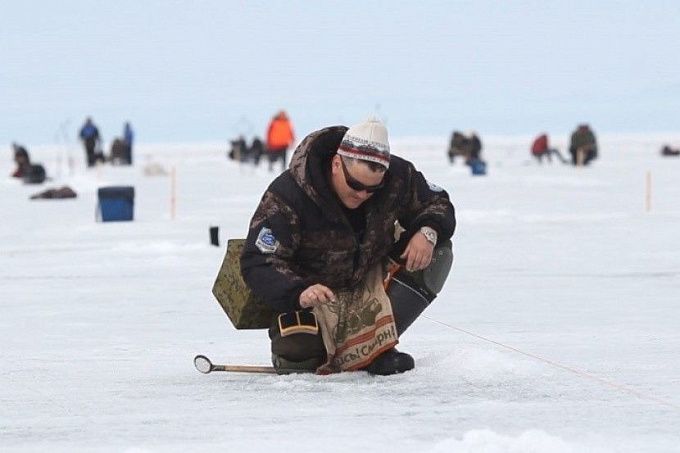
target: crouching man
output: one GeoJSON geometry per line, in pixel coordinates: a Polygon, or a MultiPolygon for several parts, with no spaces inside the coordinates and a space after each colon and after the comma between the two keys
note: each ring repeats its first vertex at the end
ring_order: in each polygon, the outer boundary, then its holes
{"type": "Polygon", "coordinates": [[[240,263],[243,277],[250,290],[278,313],[269,331],[273,365],[282,372],[292,371],[326,373],[359,370],[381,375],[400,373],[414,368],[413,357],[395,349],[399,337],[433,300],[443,285],[452,263],[451,241],[456,222],[453,207],[445,190],[428,182],[412,163],[390,154],[387,131],[382,123],[372,119],[349,128],[338,126],[325,128],[308,135],[295,151],[289,168],[270,184],[252,218],[240,263]]]}

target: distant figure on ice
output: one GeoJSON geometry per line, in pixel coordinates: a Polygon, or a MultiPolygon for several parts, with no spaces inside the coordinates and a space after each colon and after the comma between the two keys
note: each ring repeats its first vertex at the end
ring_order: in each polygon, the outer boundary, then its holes
{"type": "Polygon", "coordinates": [[[674,149],[669,146],[670,145],[665,145],[661,150],[662,157],[663,156],[680,156],[680,149],[674,149]]]}
{"type": "Polygon", "coordinates": [[[126,147],[126,158],[128,165],[132,165],[133,161],[132,152],[133,148],[134,136],[134,132],[129,121],[124,123],[123,136],[123,140],[126,147]]]}
{"type": "Polygon", "coordinates": [[[89,116],[86,120],[79,133],[79,137],[83,141],[86,153],[87,166],[91,167],[95,165],[97,161],[104,161],[103,153],[100,150],[100,145],[101,137],[98,129],[89,116]]]}
{"type": "Polygon", "coordinates": [[[266,153],[263,141],[259,137],[255,136],[252,141],[252,143],[249,147],[246,142],[245,137],[241,135],[238,139],[230,141],[231,148],[228,154],[230,159],[243,163],[251,163],[257,167],[262,155],[266,153]]]}
{"type": "Polygon", "coordinates": [[[260,138],[256,136],[253,139],[252,143],[250,147],[250,156],[252,160],[254,166],[258,166],[262,155],[265,153],[265,146],[263,142],[260,138]]]}
{"type": "Polygon", "coordinates": [[[468,156],[468,144],[469,140],[464,134],[459,131],[454,131],[452,134],[447,154],[451,164],[455,163],[455,156],[462,156],[466,161],[468,156]]]}
{"type": "Polygon", "coordinates": [[[17,167],[11,176],[22,179],[25,184],[40,184],[44,182],[46,178],[46,171],[42,164],[35,164],[31,163],[28,151],[25,147],[16,143],[12,143],[12,145],[14,156],[14,161],[17,167]]]}
{"type": "Polygon", "coordinates": [[[16,169],[10,176],[17,178],[22,178],[29,172],[31,163],[28,151],[25,147],[16,143],[12,143],[13,155],[13,159],[16,165],[16,169]]]}
{"type": "Polygon", "coordinates": [[[572,158],[572,165],[579,166],[588,165],[590,162],[598,157],[598,149],[595,136],[589,125],[584,123],[579,125],[576,130],[572,133],[571,138],[569,151],[572,158]]]}
{"type": "Polygon", "coordinates": [[[536,137],[531,147],[531,154],[542,164],[544,156],[550,164],[552,162],[552,155],[554,155],[563,163],[568,163],[568,160],[563,157],[557,148],[550,148],[548,135],[544,133],[536,137]]]}
{"type": "Polygon", "coordinates": [[[132,145],[134,138],[134,133],[129,122],[124,123],[123,136],[115,138],[111,147],[110,160],[113,165],[132,165],[132,145]]]}
{"type": "Polygon", "coordinates": [[[468,136],[458,131],[454,131],[451,138],[447,154],[451,164],[455,163],[455,156],[462,156],[465,164],[470,166],[473,161],[482,161],[481,157],[482,145],[481,141],[476,132],[471,131],[468,136]]]}
{"type": "Polygon", "coordinates": [[[269,170],[273,172],[273,165],[275,161],[280,159],[282,164],[282,171],[286,170],[287,151],[294,141],[294,133],[292,124],[285,111],[281,110],[273,118],[268,126],[267,135],[267,140],[266,144],[269,157],[269,170]]]}
{"type": "Polygon", "coordinates": [[[470,133],[468,158],[466,159],[465,164],[469,166],[473,175],[486,175],[486,162],[481,157],[482,143],[476,132],[473,131],[470,133]]]}
{"type": "Polygon", "coordinates": [[[230,143],[231,148],[228,154],[229,158],[238,162],[244,162],[248,160],[249,154],[249,150],[246,143],[244,136],[240,135],[236,140],[231,140],[230,143]]]}
{"type": "Polygon", "coordinates": [[[408,161],[390,154],[387,130],[379,120],[370,119],[352,127],[336,126],[319,130],[306,137],[293,154],[289,169],[275,179],[264,194],[252,218],[240,261],[242,275],[251,292],[276,312],[269,331],[273,363],[276,370],[324,373],[361,370],[380,375],[401,373],[415,367],[411,355],[396,350],[397,339],[434,299],[443,286],[453,259],[450,239],[456,226],[454,210],[446,191],[430,182],[408,161]]]}
{"type": "Polygon", "coordinates": [[[470,164],[473,161],[482,160],[481,157],[482,145],[481,141],[476,132],[472,131],[470,134],[470,141],[469,148],[470,148],[468,160],[466,160],[466,164],[470,164]]]}
{"type": "Polygon", "coordinates": [[[111,145],[110,156],[110,161],[112,165],[128,165],[127,156],[127,146],[124,139],[116,137],[111,145]]]}

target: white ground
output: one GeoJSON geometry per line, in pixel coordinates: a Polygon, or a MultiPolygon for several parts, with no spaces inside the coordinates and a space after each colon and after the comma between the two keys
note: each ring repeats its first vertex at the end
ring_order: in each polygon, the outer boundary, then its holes
{"type": "MultiPolygon", "coordinates": [[[[27,186],[4,176],[0,182],[0,446],[1,451],[269,451],[336,452],[365,448],[393,452],[680,452],[680,159],[660,158],[660,144],[679,137],[601,136],[602,157],[590,168],[538,165],[528,159],[529,136],[485,139],[489,176],[473,178],[460,163],[450,167],[444,157],[447,138],[394,140],[393,152],[414,161],[430,180],[448,189],[458,210],[454,270],[439,298],[402,338],[401,349],[416,356],[416,370],[401,376],[371,377],[360,372],[331,376],[261,376],[230,374],[200,375],[191,362],[197,352],[223,363],[268,364],[268,342],[265,331],[235,331],[209,292],[225,250],[208,244],[208,226],[219,225],[221,239],[244,236],[251,213],[272,176],[265,169],[242,168],[225,158],[226,147],[220,144],[139,146],[134,168],[83,169],[81,149],[70,147],[77,166],[71,176],[65,164],[67,153],[60,146],[31,149],[34,159],[43,161],[56,179],[41,187],[27,186]],[[96,187],[123,184],[136,186],[135,222],[95,223],[96,187]],[[170,177],[145,177],[143,167],[152,161],[177,170],[177,209],[174,221],[170,216],[170,177]],[[31,193],[66,183],[80,194],[75,201],[28,201],[31,193]],[[576,370],[570,371],[456,330],[461,329],[576,370]],[[645,174],[649,169],[652,179],[651,212],[645,212],[645,174]]],[[[10,174],[11,160],[2,158],[0,174],[10,174]]]]}

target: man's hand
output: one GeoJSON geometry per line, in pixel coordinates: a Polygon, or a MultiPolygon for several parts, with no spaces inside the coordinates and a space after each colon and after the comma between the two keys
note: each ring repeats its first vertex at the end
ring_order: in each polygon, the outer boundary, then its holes
{"type": "Polygon", "coordinates": [[[336,299],[334,293],[326,286],[319,284],[315,284],[305,289],[299,296],[299,303],[302,308],[307,308],[331,301],[335,301],[336,299]]]}
{"type": "Polygon", "coordinates": [[[421,233],[417,231],[411,238],[401,257],[401,258],[405,260],[405,269],[410,272],[425,269],[430,263],[433,255],[434,245],[428,241],[426,237],[421,233]]]}

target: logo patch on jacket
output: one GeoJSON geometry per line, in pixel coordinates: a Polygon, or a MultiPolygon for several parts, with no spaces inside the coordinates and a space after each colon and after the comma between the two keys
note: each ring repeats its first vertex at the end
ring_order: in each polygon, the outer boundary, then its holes
{"type": "Polygon", "coordinates": [[[270,228],[263,227],[259,233],[255,244],[259,250],[263,253],[268,254],[273,254],[277,249],[280,243],[276,239],[272,232],[270,228]]]}
{"type": "Polygon", "coordinates": [[[435,184],[428,181],[427,182],[427,183],[431,191],[436,192],[442,192],[443,190],[444,189],[435,184]]]}

